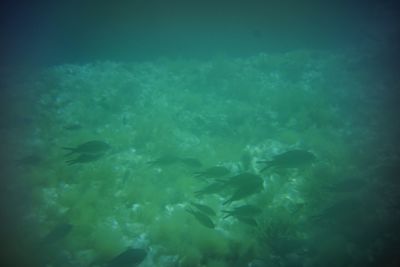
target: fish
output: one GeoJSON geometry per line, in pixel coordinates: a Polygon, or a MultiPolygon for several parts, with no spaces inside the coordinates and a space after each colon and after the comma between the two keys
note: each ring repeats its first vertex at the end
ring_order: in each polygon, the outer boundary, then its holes
{"type": "Polygon", "coordinates": [[[176,156],[172,155],[165,155],[151,161],[149,161],[146,163],[153,167],[156,166],[165,166],[174,164],[179,162],[180,160],[180,158],[176,156]]]}
{"type": "Polygon", "coordinates": [[[216,216],[216,212],[210,207],[206,205],[196,203],[192,202],[190,202],[191,205],[195,207],[200,211],[209,216],[216,216]]]}
{"type": "Polygon", "coordinates": [[[198,168],[202,167],[202,163],[197,159],[193,158],[181,158],[180,161],[182,164],[188,167],[194,168],[198,168]]]}
{"type": "Polygon", "coordinates": [[[96,154],[103,153],[107,151],[111,148],[110,145],[102,141],[95,140],[93,141],[89,141],[81,144],[76,147],[63,147],[63,149],[68,150],[71,152],[67,154],[65,155],[67,156],[75,154],[96,154]]]}
{"type": "Polygon", "coordinates": [[[126,250],[119,254],[109,261],[106,267],[131,267],[138,266],[145,259],[147,255],[147,251],[145,249],[137,248],[132,248],[130,247],[126,249],[126,250]]]}
{"type": "Polygon", "coordinates": [[[72,123],[74,124],[68,124],[63,127],[63,129],[71,131],[79,130],[83,128],[82,125],[81,125],[77,123],[72,123]]]}
{"type": "Polygon", "coordinates": [[[263,187],[262,184],[263,183],[252,183],[236,188],[236,189],[233,193],[230,198],[223,203],[223,205],[226,205],[231,203],[248,197],[261,191],[263,187]]]}
{"type": "Polygon", "coordinates": [[[399,186],[400,184],[400,160],[397,160],[393,162],[386,162],[372,167],[368,172],[368,174],[371,178],[380,180],[379,181],[379,183],[387,183],[390,185],[399,186]]]}
{"type": "Polygon", "coordinates": [[[73,165],[79,163],[87,163],[92,162],[97,160],[103,156],[105,155],[103,154],[80,154],[77,158],[65,161],[69,165],[73,165]]]}
{"type": "Polygon", "coordinates": [[[73,228],[73,225],[68,223],[62,223],[57,225],[41,240],[41,244],[50,245],[55,243],[63,239],[70,233],[73,228]]]}
{"type": "Polygon", "coordinates": [[[246,172],[239,174],[229,178],[226,180],[222,181],[225,186],[227,187],[236,188],[244,186],[251,184],[261,184],[263,183],[263,179],[258,175],[253,174],[251,173],[246,172]]]}
{"type": "Polygon", "coordinates": [[[353,196],[352,196],[337,201],[329,205],[313,215],[309,217],[315,222],[336,222],[344,220],[348,221],[349,220],[357,221],[357,220],[362,218],[364,216],[359,217],[365,210],[364,206],[369,204],[366,204],[361,200],[353,196]]]}
{"type": "Polygon", "coordinates": [[[204,195],[214,194],[217,193],[221,192],[226,188],[224,184],[220,182],[216,182],[208,185],[201,189],[194,192],[196,196],[196,197],[200,197],[204,195]]]}
{"type": "Polygon", "coordinates": [[[248,225],[255,227],[259,226],[258,225],[257,221],[253,218],[249,217],[243,217],[239,216],[235,218],[237,219],[237,220],[248,225]]]}
{"type": "Polygon", "coordinates": [[[237,217],[251,217],[259,214],[263,211],[258,207],[253,205],[245,205],[237,207],[236,207],[232,210],[224,210],[221,212],[227,213],[224,217],[224,219],[230,217],[230,216],[237,217]]]}
{"type": "Polygon", "coordinates": [[[346,179],[342,178],[342,179],[335,181],[331,184],[325,187],[328,191],[333,192],[341,193],[354,192],[363,189],[366,185],[367,184],[366,180],[359,177],[349,177],[346,179]]]}
{"type": "Polygon", "coordinates": [[[303,150],[298,149],[296,150],[291,150],[277,155],[273,157],[273,159],[269,161],[267,160],[262,161],[258,161],[258,163],[262,163],[266,165],[259,171],[262,172],[270,168],[297,168],[309,165],[316,161],[316,157],[313,153],[303,150]]]}
{"type": "Polygon", "coordinates": [[[215,228],[215,225],[212,220],[208,216],[203,213],[198,211],[194,211],[194,210],[190,208],[185,210],[193,216],[194,216],[197,221],[204,226],[208,228],[213,229],[215,228]]]}
{"type": "Polygon", "coordinates": [[[197,178],[219,178],[227,175],[231,172],[226,167],[222,166],[214,166],[199,172],[195,172],[194,175],[197,178]]]}

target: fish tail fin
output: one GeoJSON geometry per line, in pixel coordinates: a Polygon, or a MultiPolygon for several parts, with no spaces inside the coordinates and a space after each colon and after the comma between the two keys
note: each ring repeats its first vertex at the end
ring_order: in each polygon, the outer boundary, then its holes
{"type": "Polygon", "coordinates": [[[261,164],[265,164],[265,166],[259,171],[262,172],[263,172],[271,167],[272,167],[272,161],[265,160],[263,161],[257,161],[257,163],[261,164]]]}
{"type": "Polygon", "coordinates": [[[267,165],[263,167],[260,171],[260,173],[265,171],[272,167],[271,165],[267,165]]]}
{"type": "Polygon", "coordinates": [[[74,159],[65,161],[67,164],[69,166],[76,164],[78,162],[74,159]]]}
{"type": "Polygon", "coordinates": [[[227,214],[221,218],[225,219],[232,216],[232,215],[229,211],[223,210],[221,211],[227,214]]]}
{"type": "Polygon", "coordinates": [[[195,212],[194,211],[191,207],[187,208],[186,207],[185,211],[194,216],[195,212]]]}
{"type": "Polygon", "coordinates": [[[201,172],[193,172],[193,177],[197,178],[201,178],[203,175],[203,173],[201,172]]]}
{"type": "Polygon", "coordinates": [[[230,205],[228,204],[232,203],[233,200],[231,199],[226,200],[224,203],[223,201],[223,205],[230,205]]]}
{"type": "Polygon", "coordinates": [[[145,163],[147,164],[151,167],[154,167],[155,165],[155,161],[149,161],[145,163]]]}
{"type": "Polygon", "coordinates": [[[64,156],[68,157],[69,156],[75,153],[75,151],[76,153],[75,148],[67,147],[63,147],[61,148],[70,152],[64,155],[64,156]]]}

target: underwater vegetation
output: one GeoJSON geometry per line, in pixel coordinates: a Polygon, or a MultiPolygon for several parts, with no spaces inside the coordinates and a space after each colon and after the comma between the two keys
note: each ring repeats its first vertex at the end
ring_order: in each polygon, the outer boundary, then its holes
{"type": "MultiPolygon", "coordinates": [[[[247,58],[222,58],[208,61],[168,60],[140,63],[101,62],[84,65],[68,65],[49,68],[38,74],[37,82],[27,84],[36,91],[37,113],[32,112],[32,122],[24,135],[4,144],[10,152],[3,159],[10,158],[18,177],[7,190],[29,189],[29,211],[22,222],[27,230],[34,224],[39,234],[32,234],[32,246],[42,243],[55,255],[46,263],[53,266],[108,267],[140,266],[144,267],[195,266],[214,267],[273,266],[288,267],[341,266],[373,266],[383,261],[386,252],[400,240],[396,230],[399,220],[399,180],[398,153],[391,142],[398,137],[395,125],[368,124],[364,118],[384,117],[381,109],[362,88],[369,86],[370,82],[354,81],[354,69],[350,68],[348,56],[333,52],[297,52],[271,55],[263,54],[247,58]],[[67,145],[62,150],[54,143],[67,145]]],[[[11,128],[3,128],[3,132],[12,137],[11,128]]],[[[360,69],[357,77],[370,78],[360,69]]]]}

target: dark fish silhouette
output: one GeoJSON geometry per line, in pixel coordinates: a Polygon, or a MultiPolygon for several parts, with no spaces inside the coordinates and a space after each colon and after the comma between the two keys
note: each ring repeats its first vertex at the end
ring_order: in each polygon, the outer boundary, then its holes
{"type": "Polygon", "coordinates": [[[180,160],[180,158],[174,155],[164,155],[152,161],[147,162],[150,166],[154,167],[155,166],[165,166],[174,164],[179,162],[180,160]]]}
{"type": "Polygon", "coordinates": [[[258,225],[257,221],[253,218],[249,217],[243,217],[237,216],[236,219],[241,222],[254,227],[257,227],[258,225]]]}
{"type": "Polygon", "coordinates": [[[263,180],[259,175],[252,174],[252,173],[245,172],[240,174],[239,174],[229,178],[228,179],[223,181],[223,182],[226,187],[239,188],[237,187],[247,186],[250,184],[262,184],[263,180]]]}
{"type": "Polygon", "coordinates": [[[309,165],[317,160],[314,154],[310,152],[303,150],[301,150],[297,149],[299,150],[294,150],[288,151],[278,155],[274,156],[272,160],[259,161],[258,163],[262,163],[266,164],[264,168],[261,171],[261,172],[266,170],[272,167],[277,168],[297,168],[309,165]]]}
{"type": "Polygon", "coordinates": [[[183,158],[179,160],[181,161],[180,162],[184,165],[188,167],[194,168],[198,168],[202,167],[202,163],[197,159],[193,158],[183,158]]]}
{"type": "Polygon", "coordinates": [[[89,141],[81,144],[76,147],[63,147],[63,149],[68,150],[71,152],[66,155],[67,156],[74,154],[95,154],[104,153],[110,149],[110,145],[102,141],[95,140],[93,141],[89,141]]]}
{"type": "Polygon", "coordinates": [[[71,131],[79,130],[83,128],[82,125],[81,125],[77,123],[72,123],[74,124],[69,124],[64,126],[63,129],[71,131]]]}
{"type": "Polygon", "coordinates": [[[211,229],[215,228],[215,226],[213,222],[208,216],[203,213],[198,211],[194,211],[194,210],[189,208],[189,209],[185,210],[189,213],[194,216],[197,221],[204,226],[211,229]]]}
{"type": "Polygon", "coordinates": [[[253,184],[248,184],[244,186],[237,188],[233,193],[230,198],[223,203],[223,205],[229,204],[235,201],[237,201],[248,197],[261,191],[263,187],[262,184],[263,183],[251,183],[253,184]]]}
{"type": "Polygon", "coordinates": [[[236,217],[252,217],[257,215],[261,213],[262,211],[259,207],[252,205],[244,205],[242,206],[236,207],[231,210],[223,210],[222,212],[226,213],[227,214],[223,217],[226,218],[231,216],[236,217]]]}
{"type": "Polygon", "coordinates": [[[359,177],[349,177],[345,178],[342,178],[338,180],[333,181],[332,183],[326,186],[327,191],[342,193],[350,192],[354,192],[362,189],[366,186],[367,182],[366,180],[359,177]]]}
{"type": "Polygon", "coordinates": [[[219,182],[215,182],[208,185],[201,189],[194,192],[196,196],[196,197],[200,197],[204,195],[206,195],[218,193],[223,191],[226,187],[223,183],[219,182]]]}
{"type": "Polygon", "coordinates": [[[103,156],[105,155],[103,154],[80,154],[77,158],[65,161],[69,165],[73,165],[79,163],[87,163],[92,162],[97,160],[103,156]]]}
{"type": "Polygon", "coordinates": [[[67,223],[63,223],[54,227],[41,241],[42,244],[49,245],[61,240],[67,236],[69,234],[73,227],[71,224],[67,223]]]}
{"type": "Polygon", "coordinates": [[[216,216],[216,212],[210,207],[206,205],[195,203],[194,202],[190,202],[191,205],[195,207],[200,211],[210,216],[216,216]]]}
{"type": "Polygon", "coordinates": [[[118,255],[112,259],[108,262],[107,267],[133,267],[137,266],[146,258],[147,254],[146,250],[142,249],[132,248],[128,248],[128,249],[118,255]]]}
{"type": "Polygon", "coordinates": [[[15,161],[18,166],[34,166],[38,165],[43,162],[43,158],[40,156],[35,154],[31,154],[33,155],[26,156],[16,160],[17,161],[15,161]]]}

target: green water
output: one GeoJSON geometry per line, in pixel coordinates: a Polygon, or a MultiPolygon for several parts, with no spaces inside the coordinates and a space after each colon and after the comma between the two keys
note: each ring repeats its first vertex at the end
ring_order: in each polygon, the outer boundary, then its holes
{"type": "Polygon", "coordinates": [[[7,200],[10,219],[17,218],[7,235],[12,241],[8,249],[12,255],[21,255],[32,266],[135,266],[106,264],[129,247],[147,250],[146,258],[138,262],[139,266],[376,266],[394,257],[390,248],[399,242],[395,225],[399,222],[398,197],[398,149],[394,146],[400,126],[388,117],[394,107],[378,92],[384,79],[372,79],[367,56],[357,52],[304,51],[264,54],[243,58],[221,57],[210,60],[174,60],[166,59],[140,63],[101,62],[82,65],[61,65],[40,70],[30,77],[10,83],[9,97],[17,99],[11,113],[3,112],[3,148],[2,159],[7,177],[7,200]],[[302,164],[277,165],[260,172],[266,164],[258,161],[273,161],[279,155],[291,150],[301,150],[314,155],[316,159],[302,164]],[[262,178],[262,186],[229,204],[224,204],[240,188],[248,187],[245,180],[235,187],[229,178],[242,173],[250,173],[262,178]],[[100,148],[94,147],[69,155],[62,147],[75,147],[93,140],[101,141],[100,148]],[[245,205],[256,206],[241,217],[226,216],[226,212],[245,205]],[[224,166],[230,172],[207,176],[195,175],[214,166],[224,166]],[[199,196],[196,192],[216,183],[222,184],[222,189],[199,196]],[[66,161],[88,154],[100,155],[68,165],[66,161]],[[199,212],[212,221],[211,225],[187,210],[199,212]],[[217,215],[202,210],[198,204],[209,206],[217,215]]]}

